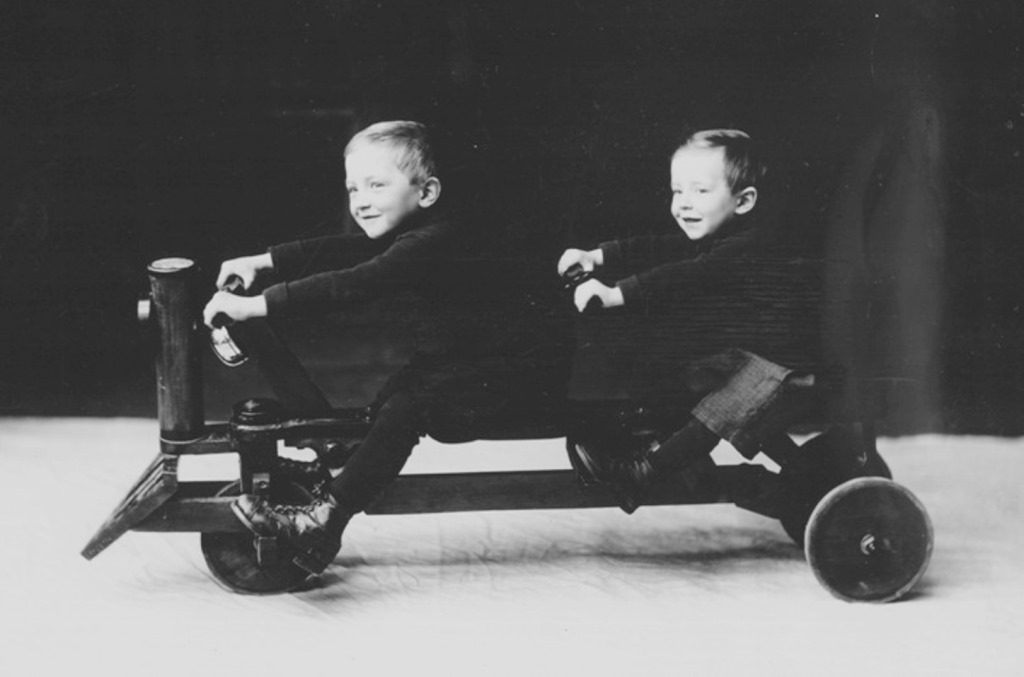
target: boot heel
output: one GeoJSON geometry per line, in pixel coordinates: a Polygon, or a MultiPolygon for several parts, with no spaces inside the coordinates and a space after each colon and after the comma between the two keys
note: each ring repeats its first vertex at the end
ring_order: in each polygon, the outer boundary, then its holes
{"type": "Polygon", "coordinates": [[[602,484],[598,469],[593,465],[591,461],[585,454],[581,454],[576,444],[571,443],[567,443],[567,451],[571,466],[576,474],[576,479],[579,485],[584,488],[590,488],[602,484]]]}

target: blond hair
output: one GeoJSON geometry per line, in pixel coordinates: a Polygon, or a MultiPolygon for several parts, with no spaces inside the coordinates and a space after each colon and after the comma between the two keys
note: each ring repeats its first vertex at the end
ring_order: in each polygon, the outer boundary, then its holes
{"type": "Polygon", "coordinates": [[[373,124],[356,133],[346,146],[343,156],[347,157],[359,147],[370,144],[386,144],[396,152],[396,165],[410,180],[415,185],[421,185],[438,173],[432,145],[427,127],[421,122],[398,120],[396,121],[384,121],[373,124]]]}
{"type": "Polygon", "coordinates": [[[766,174],[766,167],[760,158],[754,143],[747,133],[737,129],[709,129],[693,133],[674,151],[673,157],[685,148],[724,148],[726,175],[731,191],[735,193],[747,187],[757,187],[759,182],[763,180],[766,174]]]}

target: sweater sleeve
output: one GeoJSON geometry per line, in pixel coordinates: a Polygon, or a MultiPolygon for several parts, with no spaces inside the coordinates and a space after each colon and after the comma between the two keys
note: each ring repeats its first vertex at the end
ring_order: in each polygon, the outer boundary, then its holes
{"type": "Polygon", "coordinates": [[[604,266],[614,275],[632,274],[665,263],[693,256],[695,252],[695,244],[681,232],[666,235],[643,236],[606,242],[599,244],[604,256],[604,266]]]}
{"type": "Polygon", "coordinates": [[[280,280],[291,280],[322,272],[352,267],[381,253],[386,246],[362,235],[340,234],[291,242],[272,246],[268,250],[272,258],[275,276],[280,280]]]}
{"type": "Polygon", "coordinates": [[[625,306],[644,309],[652,304],[685,294],[701,293],[719,286],[726,280],[743,274],[749,260],[762,254],[757,251],[757,239],[750,230],[733,236],[724,238],[706,251],[695,254],[692,248],[689,257],[670,261],[627,276],[617,282],[617,286],[622,290],[625,306]]]}
{"type": "MultiPolygon", "coordinates": [[[[387,293],[415,287],[420,280],[439,265],[447,238],[444,229],[436,226],[426,226],[401,234],[385,250],[369,259],[345,268],[324,271],[268,287],[264,292],[270,317],[319,312],[324,313],[342,309],[387,293]]],[[[286,262],[294,252],[286,250],[283,250],[286,262]]]]}
{"type": "Polygon", "coordinates": [[[625,305],[632,308],[645,308],[650,304],[678,295],[698,293],[715,283],[716,277],[728,274],[729,266],[717,265],[710,255],[702,255],[693,259],[664,264],[643,272],[618,280],[617,285],[622,292],[625,305]]]}

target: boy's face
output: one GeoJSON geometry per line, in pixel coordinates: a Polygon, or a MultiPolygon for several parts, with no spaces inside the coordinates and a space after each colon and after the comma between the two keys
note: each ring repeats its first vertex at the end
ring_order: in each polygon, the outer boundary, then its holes
{"type": "Polygon", "coordinates": [[[361,229],[372,239],[379,238],[399,227],[407,218],[427,205],[423,203],[424,187],[413,184],[410,179],[396,164],[396,151],[385,144],[370,143],[358,147],[345,158],[346,180],[350,212],[361,229]]]}
{"type": "Polygon", "coordinates": [[[725,152],[723,148],[684,147],[677,152],[671,162],[671,186],[672,192],[671,213],[681,228],[691,240],[698,240],[712,235],[735,216],[750,210],[753,206],[752,197],[756,199],[756,191],[751,187],[735,195],[730,188],[726,174],[725,152]]]}

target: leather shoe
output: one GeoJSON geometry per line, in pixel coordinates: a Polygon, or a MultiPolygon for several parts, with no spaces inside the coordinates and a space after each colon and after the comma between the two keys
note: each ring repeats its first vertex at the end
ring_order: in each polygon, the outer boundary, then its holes
{"type": "Polygon", "coordinates": [[[320,460],[304,461],[282,457],[278,457],[276,467],[279,479],[297,484],[307,489],[315,495],[322,495],[332,477],[330,473],[320,460]]]}
{"type": "Polygon", "coordinates": [[[643,496],[652,484],[657,474],[650,460],[653,450],[648,448],[627,459],[612,458],[599,453],[594,453],[584,444],[576,442],[568,446],[571,461],[585,487],[600,483],[610,486],[617,496],[620,508],[628,514],[632,514],[640,506],[643,496]]]}
{"type": "Polygon", "coordinates": [[[265,498],[249,494],[243,494],[233,501],[231,508],[238,519],[256,536],[281,538],[297,551],[292,562],[312,574],[321,573],[334,559],[341,547],[341,534],[352,516],[339,508],[332,497],[317,499],[306,505],[271,505],[265,498]]]}

